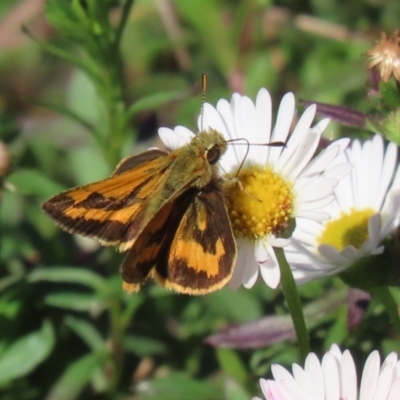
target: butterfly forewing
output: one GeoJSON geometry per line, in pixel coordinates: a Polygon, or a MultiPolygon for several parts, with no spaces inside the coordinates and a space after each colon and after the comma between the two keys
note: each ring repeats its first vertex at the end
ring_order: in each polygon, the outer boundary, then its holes
{"type": "Polygon", "coordinates": [[[61,227],[70,232],[80,234],[98,239],[105,245],[119,245],[124,242],[126,233],[132,219],[136,221],[137,230],[140,231],[140,215],[153,193],[162,183],[170,161],[162,152],[147,152],[138,156],[128,158],[130,169],[122,170],[127,165],[122,161],[113,176],[102,181],[72,189],[55,196],[43,204],[44,211],[52,217],[61,227]]]}

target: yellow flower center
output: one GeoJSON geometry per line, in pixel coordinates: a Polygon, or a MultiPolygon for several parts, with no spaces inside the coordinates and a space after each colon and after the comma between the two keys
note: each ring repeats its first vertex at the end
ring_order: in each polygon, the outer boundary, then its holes
{"type": "Polygon", "coordinates": [[[293,202],[292,183],[286,181],[269,167],[251,166],[253,167],[244,167],[237,176],[230,174],[225,182],[224,189],[227,200],[227,206],[233,230],[236,237],[245,238],[252,240],[264,237],[272,233],[278,236],[287,227],[293,212],[293,202]]]}
{"type": "Polygon", "coordinates": [[[318,245],[323,244],[328,244],[340,251],[352,244],[356,249],[360,249],[363,244],[368,238],[368,221],[375,212],[373,209],[367,208],[368,209],[359,210],[353,209],[347,213],[342,213],[340,217],[327,223],[323,232],[317,239],[318,245]]]}

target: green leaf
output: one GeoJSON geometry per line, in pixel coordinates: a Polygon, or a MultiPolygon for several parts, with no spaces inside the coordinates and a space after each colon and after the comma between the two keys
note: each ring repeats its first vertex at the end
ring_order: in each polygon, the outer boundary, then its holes
{"type": "Polygon", "coordinates": [[[222,369],[226,373],[237,381],[241,383],[245,383],[247,379],[247,374],[246,369],[237,353],[233,350],[221,348],[217,349],[217,356],[222,369]]]}
{"type": "Polygon", "coordinates": [[[0,359],[0,384],[2,384],[27,375],[37,367],[42,362],[47,358],[54,346],[54,334],[52,326],[47,320],[40,330],[25,336],[12,343],[9,348],[4,351],[0,359]]]}
{"type": "Polygon", "coordinates": [[[241,386],[238,383],[232,379],[227,379],[225,386],[225,398],[231,400],[247,400],[251,399],[251,394],[249,393],[241,386]]]}
{"type": "Polygon", "coordinates": [[[223,397],[222,389],[213,382],[203,382],[197,381],[184,375],[169,375],[167,378],[154,380],[149,382],[144,393],[134,398],[138,400],[188,400],[189,397],[192,400],[213,400],[222,399],[223,397]]]}
{"type": "Polygon", "coordinates": [[[87,321],[82,319],[76,318],[72,316],[67,316],[64,321],[87,345],[93,351],[105,349],[105,343],[102,337],[95,327],[87,321]]]}
{"type": "Polygon", "coordinates": [[[83,357],[71,364],[61,377],[52,388],[47,396],[47,399],[56,400],[72,400],[77,398],[83,390],[90,380],[92,375],[102,361],[105,357],[104,353],[92,353],[83,357]]]}
{"type": "Polygon", "coordinates": [[[36,170],[30,169],[20,169],[10,175],[7,179],[8,183],[10,183],[15,186],[16,190],[20,193],[24,195],[33,195],[44,199],[52,196],[56,193],[62,191],[64,188],[60,185],[56,183],[48,178],[41,172],[36,170]]]}
{"type": "Polygon", "coordinates": [[[88,312],[95,315],[100,314],[104,310],[105,306],[103,302],[95,295],[91,294],[80,293],[72,292],[57,292],[46,295],[44,299],[45,304],[56,307],[78,311],[88,312]]]}
{"type": "Polygon", "coordinates": [[[110,174],[110,170],[108,166],[104,161],[104,158],[97,148],[93,147],[83,147],[77,148],[69,152],[68,159],[70,160],[71,172],[75,177],[76,185],[81,185],[107,178],[110,174]]]}
{"type": "Polygon", "coordinates": [[[138,113],[146,110],[150,110],[155,109],[163,105],[173,101],[180,100],[183,98],[182,91],[169,91],[167,92],[163,92],[154,94],[141,98],[131,105],[127,111],[126,118],[128,120],[138,113]]]}
{"type": "Polygon", "coordinates": [[[213,0],[177,0],[175,3],[178,9],[194,28],[197,33],[196,37],[201,38],[204,48],[210,56],[210,59],[214,60],[223,76],[228,76],[237,64],[237,48],[230,39],[229,25],[223,22],[222,10],[218,9],[219,5],[213,0]]]}
{"type": "Polygon", "coordinates": [[[90,39],[89,31],[90,27],[90,23],[85,13],[79,3],[75,1],[55,0],[50,0],[46,2],[45,14],[46,12],[46,18],[53,27],[57,30],[59,34],[65,37],[71,38],[75,41],[82,43],[90,39]]]}
{"type": "Polygon", "coordinates": [[[85,285],[97,291],[107,291],[107,282],[99,275],[84,269],[72,267],[50,267],[48,268],[38,268],[28,275],[28,282],[49,281],[54,282],[73,283],[85,285]]]}
{"type": "Polygon", "coordinates": [[[144,357],[156,355],[161,354],[167,354],[168,350],[167,346],[163,342],[147,337],[143,337],[136,335],[127,335],[124,340],[124,346],[125,350],[140,357],[144,357]]]}
{"type": "Polygon", "coordinates": [[[95,127],[92,123],[87,120],[77,112],[60,104],[57,104],[43,101],[33,100],[28,99],[28,103],[33,105],[45,108],[73,121],[82,126],[90,132],[95,138],[99,140],[99,135],[95,127]]]}
{"type": "Polygon", "coordinates": [[[238,290],[234,292],[231,290],[226,289],[224,290],[217,291],[206,297],[204,299],[215,312],[221,315],[229,316],[234,322],[243,322],[250,321],[259,318],[263,315],[260,303],[257,299],[252,296],[251,291],[245,290],[238,290]]]}

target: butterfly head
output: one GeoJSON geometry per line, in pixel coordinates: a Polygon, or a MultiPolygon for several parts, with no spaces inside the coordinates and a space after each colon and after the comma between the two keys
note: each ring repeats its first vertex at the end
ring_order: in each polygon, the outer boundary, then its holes
{"type": "Polygon", "coordinates": [[[216,164],[220,159],[222,155],[226,152],[227,148],[227,143],[223,135],[214,129],[211,129],[207,131],[201,131],[193,140],[197,142],[197,144],[204,148],[205,153],[205,157],[208,163],[212,165],[216,164]]]}

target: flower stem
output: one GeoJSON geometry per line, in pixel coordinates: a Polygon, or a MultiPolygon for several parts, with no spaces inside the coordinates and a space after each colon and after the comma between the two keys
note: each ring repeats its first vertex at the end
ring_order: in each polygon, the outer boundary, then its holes
{"type": "Polygon", "coordinates": [[[385,286],[381,286],[370,289],[374,297],[378,298],[385,308],[385,309],[397,331],[400,332],[400,321],[398,307],[395,300],[392,295],[389,288],[385,286]]]}
{"type": "Polygon", "coordinates": [[[278,261],[281,273],[281,283],[283,291],[291,316],[297,337],[300,355],[303,362],[310,351],[309,336],[304,317],[303,310],[297,288],[290,268],[282,248],[273,248],[278,261]]]}

